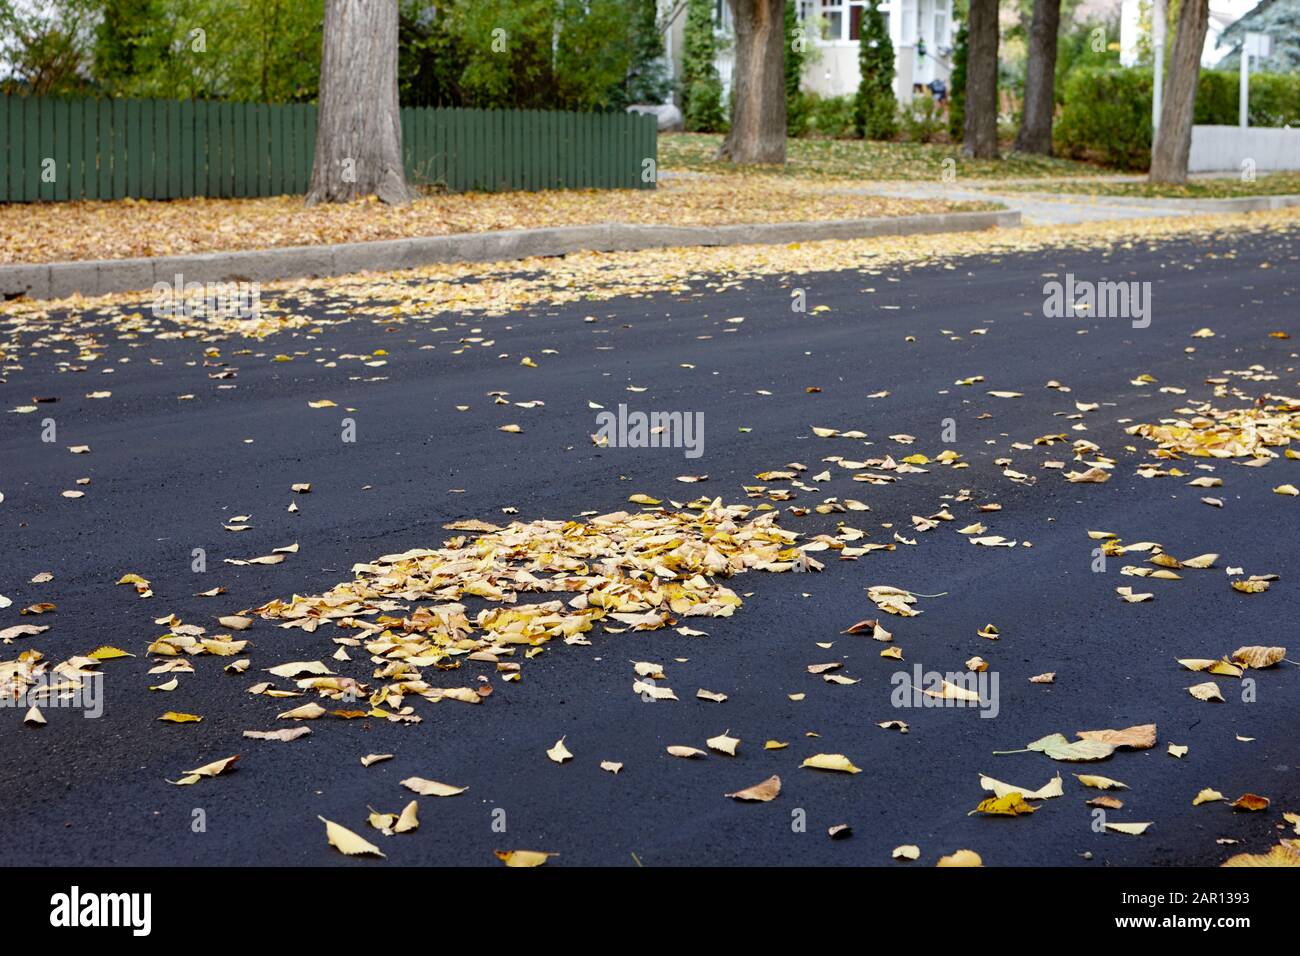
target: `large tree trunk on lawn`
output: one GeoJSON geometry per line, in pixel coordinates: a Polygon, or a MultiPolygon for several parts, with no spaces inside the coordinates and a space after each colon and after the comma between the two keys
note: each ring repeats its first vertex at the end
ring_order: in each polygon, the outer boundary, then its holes
{"type": "Polygon", "coordinates": [[[1186,181],[1201,55],[1208,26],[1208,0],[1183,0],[1179,16],[1174,43],[1163,88],[1163,99],[1159,125],[1149,177],[1150,182],[1180,184],[1186,181]]]}
{"type": "Polygon", "coordinates": [[[997,99],[998,48],[999,38],[998,15],[998,0],[969,0],[968,48],[963,155],[973,158],[998,158],[997,129],[998,104],[997,99]]]}
{"type": "Polygon", "coordinates": [[[415,196],[406,181],[403,167],[397,81],[398,23],[396,0],[326,0],[314,164],[307,202],[344,202],[373,193],[388,204],[406,203],[415,196]]]}
{"type": "Polygon", "coordinates": [[[1035,0],[1029,34],[1029,45],[1022,120],[1015,146],[1016,151],[1048,156],[1052,155],[1052,125],[1054,114],[1054,85],[1061,0],[1035,0]]]}
{"type": "Polygon", "coordinates": [[[719,158],[736,163],[785,163],[787,121],[784,73],[784,0],[729,0],[735,27],[735,62],[732,78],[732,108],[731,127],[719,151],[719,158]]]}

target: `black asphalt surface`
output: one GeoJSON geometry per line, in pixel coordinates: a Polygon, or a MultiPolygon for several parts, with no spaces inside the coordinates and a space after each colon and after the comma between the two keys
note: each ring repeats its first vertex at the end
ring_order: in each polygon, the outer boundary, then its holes
{"type": "MultiPolygon", "coordinates": [[[[551,850],[551,865],[933,865],[940,855],[969,847],[991,865],[1206,865],[1275,843],[1282,809],[1300,810],[1300,672],[1291,664],[1256,673],[1257,701],[1243,703],[1234,680],[1220,679],[1226,703],[1198,702],[1184,688],[1207,678],[1180,669],[1175,657],[1218,657],[1243,644],[1296,644],[1299,501],[1270,491],[1300,478],[1300,462],[1280,460],[1261,470],[1220,463],[1225,487],[1204,492],[1181,479],[1134,476],[1150,447],[1116,420],[1154,421],[1212,393],[1206,378],[1259,364],[1277,379],[1236,384],[1250,393],[1298,394],[1296,344],[1268,332],[1300,333],[1300,232],[1287,230],[1094,251],[1039,251],[880,271],[744,279],[734,287],[530,309],[498,317],[444,314],[281,333],[264,341],[136,338],[100,326],[100,357],[79,359],[76,344],[5,331],[0,444],[0,592],[13,600],[0,622],[52,625],[0,649],[0,661],[33,648],[55,661],[110,643],[138,656],[106,662],[104,717],[46,708],[47,727],[25,727],[22,710],[0,709],[0,864],[385,866],[328,847],[319,814],[378,842],[393,865],[495,865],[493,849],[551,850]],[[198,657],[175,693],[151,693],[145,649],[168,613],[219,631],[215,617],[346,581],[353,563],[445,540],[452,519],[562,518],[625,508],[633,492],[686,501],[701,492],[739,503],[758,472],[801,461],[815,475],[824,456],[934,455],[950,446],[971,462],[875,487],[838,476],[792,503],[809,508],[829,495],[866,500],[872,512],[780,517],[782,526],[812,536],[844,520],[886,543],[894,530],[917,542],[806,574],[747,574],[729,583],[747,599],[732,619],[690,619],[707,639],[662,632],[592,635],[592,647],[552,645],[478,707],[414,700],[421,725],[319,719],[308,737],[287,743],[241,739],[242,731],[275,729],[283,702],[245,693],[267,666],[333,654],[332,627],[310,634],[254,623],[249,673],[223,674],[224,658],[198,657]],[[1120,319],[1042,317],[1044,273],[1153,282],[1153,324],[1141,330],[1120,319]],[[999,716],[983,720],[976,709],[891,707],[891,674],[914,667],[953,672],[978,653],[1000,674],[999,716]],[[591,400],[609,408],[705,412],[705,454],[695,461],[672,449],[598,449],[591,400]],[[1167,583],[1092,571],[1092,529],[1161,543],[1177,557],[1219,552],[1219,566],[1167,583]],[[1156,722],[1159,745],[1083,766],[1032,753],[994,756],[1046,735],[1156,722]],[[918,618],[885,618],[907,660],[880,659],[880,644],[840,631],[878,613],[863,589],[879,583],[925,593],[918,618]],[[1041,461],[1072,458],[1068,444],[1017,452],[1010,444],[1057,432],[1092,440],[1119,462],[1109,484],[1070,484],[1041,461]],[[1060,771],[1066,792],[1022,819],[967,816],[983,796],[979,773],[1036,789],[1060,771]],[[387,839],[366,825],[367,806],[396,813],[412,796],[398,782],[414,775],[470,788],[458,798],[421,798],[421,829],[387,839]],[[1129,784],[1111,822],[1152,821],[1145,836],[1097,831],[1074,772],[1103,774],[1129,784]],[[681,701],[645,703],[632,689],[631,659],[661,661],[681,701]],[[666,745],[697,745],[726,730],[744,741],[736,758],[674,759],[666,745]],[[1267,813],[1190,803],[1203,787],[1271,797],[1267,813]],[[975,548],[952,529],[978,520],[1031,548],[975,548]],[[169,785],[186,770],[239,752],[238,769],[188,788],[169,785]],[[722,796],[778,773],[784,788],[775,802],[749,805],[722,796]],[[1265,595],[1233,593],[1223,567],[1282,576],[1265,595]],[[815,752],[844,753],[864,772],[851,776],[798,768],[815,752]],[[296,541],[301,550],[277,567],[224,565],[296,541]],[[915,534],[909,520],[948,503],[958,523],[915,534]],[[859,684],[831,686],[806,667],[836,658],[859,684]],[[810,425],[866,431],[872,444],[813,437],[810,425]],[[131,571],[153,582],[149,601],[114,583],[131,571]],[[1037,484],[1013,484],[993,462],[1004,455],[1037,484]],[[1105,403],[1072,433],[1074,401],[1105,403]],[[558,766],[545,753],[562,735],[576,759],[558,766]],[[164,709],[203,715],[201,724],[159,723],[164,709]],[[1116,586],[1157,593],[1144,605],[1119,601],[1116,586]],[[475,328],[495,344],[452,353],[475,328]],[[900,844],[920,846],[917,864],[890,861],[900,844]],[[380,349],[388,364],[370,369],[350,357],[380,349]],[[791,288],[807,289],[809,313],[790,311],[791,288]],[[35,397],[58,398],[31,414],[8,413],[35,397]],[[222,522],[250,514],[253,531],[228,533],[222,522]],[[493,389],[542,408],[493,405],[493,389]],[[357,442],[340,441],[341,418],[356,419],[357,442]],[[57,611],[20,618],[19,609],[44,600],[57,611]],[[56,419],[58,442],[41,443],[43,418],[56,419]],[[724,704],[694,699],[697,687],[730,695],[724,704]],[[395,760],[363,768],[365,753],[395,753],[395,760]],[[208,571],[191,572],[191,549],[202,547],[208,571]],[[958,424],[955,444],[940,443],[945,418],[958,424]],[[829,840],[828,826],[851,824],[850,839],[829,840]],[[994,499],[1004,510],[980,516],[973,503],[994,499]],[[911,725],[907,735],[875,726],[895,718],[911,725]],[[975,634],[990,621],[1002,630],[996,643],[975,634]],[[707,483],[679,485],[673,476],[702,473],[707,483]],[[1183,760],[1165,754],[1169,742],[1191,747],[1183,760]],[[78,501],[59,496],[90,476],[78,501]],[[974,501],[943,500],[966,487],[974,501]],[[1055,685],[1027,681],[1054,670],[1055,685]]],[[[363,651],[344,672],[370,679],[363,651]]]]}

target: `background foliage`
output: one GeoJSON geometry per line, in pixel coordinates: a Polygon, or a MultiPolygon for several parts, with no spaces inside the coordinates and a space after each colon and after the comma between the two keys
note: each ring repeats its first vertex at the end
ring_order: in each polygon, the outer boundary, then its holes
{"type": "MultiPolygon", "coordinates": [[[[4,92],[168,98],[215,98],[273,103],[314,100],[318,85],[324,0],[40,0],[0,0],[0,87],[4,92]]],[[[399,0],[399,94],[404,105],[424,105],[589,110],[618,109],[635,102],[662,102],[669,89],[654,0],[399,0]]]]}

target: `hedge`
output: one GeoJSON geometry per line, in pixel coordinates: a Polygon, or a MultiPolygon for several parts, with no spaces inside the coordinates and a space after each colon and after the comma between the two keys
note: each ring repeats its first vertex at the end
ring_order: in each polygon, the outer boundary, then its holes
{"type": "MultiPolygon", "coordinates": [[[[1061,155],[1074,158],[1094,157],[1122,169],[1143,170],[1149,166],[1151,144],[1152,72],[1145,68],[1082,67],[1068,74],[1063,95],[1064,105],[1053,132],[1056,148],[1061,155]]],[[[1300,74],[1253,74],[1250,78],[1249,120],[1252,126],[1300,125],[1300,74]]],[[[1225,71],[1202,71],[1199,78],[1194,123],[1201,125],[1237,125],[1239,74],[1225,71]]]]}
{"type": "Polygon", "coordinates": [[[1059,154],[1073,158],[1096,157],[1110,165],[1124,169],[1144,169],[1149,165],[1151,145],[1152,75],[1151,70],[1080,67],[1066,78],[1063,108],[1054,128],[1054,143],[1059,154]]]}

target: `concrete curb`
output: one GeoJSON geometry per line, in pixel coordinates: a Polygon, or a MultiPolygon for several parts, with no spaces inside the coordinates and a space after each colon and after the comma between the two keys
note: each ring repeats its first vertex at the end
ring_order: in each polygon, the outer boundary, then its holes
{"type": "MultiPolygon", "coordinates": [[[[1267,195],[1210,199],[1145,197],[1110,194],[1069,193],[1059,192],[1032,192],[1024,191],[1014,195],[1063,202],[1075,202],[1087,205],[1089,200],[1098,205],[1104,205],[1205,214],[1255,212],[1300,206],[1300,195],[1267,195]]],[[[1010,197],[1004,192],[996,197],[1004,201],[1010,197]]]]}
{"type": "Polygon", "coordinates": [[[0,298],[60,299],[77,294],[88,297],[112,293],[150,290],[157,281],[173,284],[179,274],[184,282],[267,282],[284,279],[326,277],[358,272],[412,269],[433,264],[463,262],[497,262],[536,257],[554,257],[584,251],[627,251],[668,247],[767,244],[981,230],[1020,225],[1020,212],[996,210],[848,220],[692,227],[607,223],[595,225],[474,233],[332,245],[286,247],[246,251],[146,258],[0,266],[0,298]]]}

